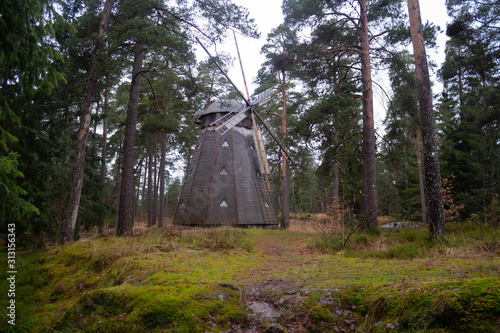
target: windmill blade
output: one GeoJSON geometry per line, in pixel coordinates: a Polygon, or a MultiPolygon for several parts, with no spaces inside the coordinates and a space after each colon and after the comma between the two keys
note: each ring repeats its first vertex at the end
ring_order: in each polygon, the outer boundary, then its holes
{"type": "Polygon", "coordinates": [[[237,87],[233,81],[231,80],[227,74],[218,63],[208,50],[196,36],[196,41],[200,44],[209,57],[213,59],[215,64],[226,78],[231,84],[240,96],[245,102],[248,108],[250,108],[252,113],[256,115],[261,122],[271,135],[280,148],[285,157],[293,163],[293,159],[289,156],[288,152],[283,146],[280,142],[276,134],[270,127],[258,114],[255,110],[250,100],[246,98],[243,94],[237,87]]]}
{"type": "Polygon", "coordinates": [[[288,152],[284,146],[282,144],[278,138],[278,136],[274,130],[261,118],[257,112],[252,108],[252,109],[259,120],[264,126],[269,133],[277,144],[285,157],[286,158],[293,163],[294,163],[293,159],[290,156],[288,152]]]}
{"type": "Polygon", "coordinates": [[[261,106],[265,104],[271,100],[274,96],[274,94],[279,90],[274,87],[273,87],[266,90],[255,97],[251,100],[252,105],[254,106],[258,105],[261,106]]]}
{"type": "Polygon", "coordinates": [[[222,68],[216,60],[211,54],[208,50],[196,36],[196,38],[197,42],[200,44],[209,57],[210,58],[214,61],[215,64],[221,72],[231,84],[237,92],[243,99],[246,103],[247,105],[251,105],[249,101],[237,87],[233,81],[231,80],[227,74],[222,68]]]}
{"type": "Polygon", "coordinates": [[[252,107],[246,107],[243,109],[238,111],[238,109],[234,110],[213,122],[210,125],[215,128],[216,132],[221,135],[225,134],[225,133],[235,126],[246,117],[246,112],[252,107]]]}
{"type": "Polygon", "coordinates": [[[263,174],[269,175],[270,174],[270,170],[268,162],[264,144],[261,132],[257,127],[255,124],[252,129],[252,132],[256,150],[258,155],[259,165],[260,169],[260,173],[263,174]]]}
{"type": "Polygon", "coordinates": [[[256,141],[256,137],[258,142],[256,144],[258,157],[260,170],[262,175],[263,174],[267,184],[268,192],[271,193],[271,187],[269,181],[269,166],[267,161],[267,157],[260,130],[257,127],[255,119],[254,112],[253,111],[251,116],[253,127],[253,131],[254,141],[256,141]]]}

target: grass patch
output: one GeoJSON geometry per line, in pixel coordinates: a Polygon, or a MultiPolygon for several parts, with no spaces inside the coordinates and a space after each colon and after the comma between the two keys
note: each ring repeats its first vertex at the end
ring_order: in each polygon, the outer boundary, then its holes
{"type": "Polygon", "coordinates": [[[187,243],[191,243],[199,247],[217,251],[225,250],[242,249],[246,250],[250,253],[253,249],[253,245],[246,239],[247,234],[244,230],[231,227],[218,227],[214,228],[193,230],[188,237],[184,237],[184,239],[187,243]]]}
{"type": "Polygon", "coordinates": [[[500,281],[494,277],[485,279],[472,279],[465,281],[443,281],[420,284],[404,283],[389,285],[374,285],[354,288],[348,293],[344,294],[345,301],[354,305],[359,316],[362,320],[361,331],[384,332],[389,328],[396,328],[400,331],[409,332],[441,331],[448,332],[496,332],[498,328],[498,319],[500,315],[500,281]]]}
{"type": "Polygon", "coordinates": [[[342,245],[342,234],[338,231],[332,230],[319,233],[312,238],[308,247],[313,251],[318,251],[324,253],[335,253],[342,251],[346,257],[354,257],[388,259],[400,259],[404,260],[420,258],[438,258],[471,257],[475,256],[486,257],[500,256],[500,231],[486,226],[463,223],[461,224],[447,224],[447,235],[443,240],[435,242],[431,241],[428,230],[421,228],[415,228],[388,230],[379,228],[376,232],[356,232],[342,245]]]}

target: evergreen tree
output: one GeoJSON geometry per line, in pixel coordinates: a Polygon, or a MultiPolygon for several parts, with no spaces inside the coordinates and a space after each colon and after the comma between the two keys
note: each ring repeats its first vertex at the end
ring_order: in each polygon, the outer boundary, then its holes
{"type": "Polygon", "coordinates": [[[98,30],[99,36],[95,46],[94,55],[90,69],[86,87],[85,98],[83,105],[75,150],[73,171],[71,180],[72,180],[71,192],[65,219],[62,226],[62,235],[61,242],[65,244],[74,240],[76,221],[77,223],[78,210],[83,183],[83,178],[87,138],[90,128],[93,105],[96,98],[98,81],[100,77],[99,71],[102,60],[101,55],[105,46],[105,40],[111,16],[111,12],[114,4],[114,0],[106,0],[98,30]]]}
{"type": "Polygon", "coordinates": [[[425,223],[426,212],[423,182],[420,159],[421,155],[420,148],[421,143],[417,88],[413,60],[407,52],[402,52],[387,60],[389,67],[389,74],[393,95],[388,107],[388,111],[384,121],[386,128],[385,140],[381,144],[384,163],[387,173],[385,184],[386,197],[384,211],[396,216],[414,219],[419,215],[425,223]],[[418,174],[418,182],[414,181],[418,174]],[[418,207],[422,208],[418,215],[418,207]]]}
{"type": "MultiPolygon", "coordinates": [[[[57,35],[71,30],[63,18],[53,9],[49,1],[32,0],[12,1],[2,1],[2,13],[0,20],[2,31],[0,38],[0,194],[0,227],[4,227],[9,223],[16,223],[16,234],[21,235],[28,230],[36,232],[37,226],[33,226],[33,214],[39,214],[41,206],[33,190],[29,172],[31,168],[35,174],[43,170],[36,170],[36,164],[40,165],[39,155],[34,154],[29,145],[36,142],[36,132],[43,132],[41,122],[36,123],[33,130],[27,122],[32,117],[45,122],[41,114],[32,113],[38,107],[31,102],[35,96],[45,99],[56,85],[64,81],[61,71],[58,65],[62,58],[57,49],[57,35]]],[[[37,145],[44,152],[49,152],[49,148],[37,145]]],[[[50,167],[45,163],[43,171],[50,167]]],[[[43,135],[39,138],[43,140],[47,137],[43,135]]],[[[41,159],[47,157],[42,152],[41,159]]]]}
{"type": "MultiPolygon", "coordinates": [[[[379,27],[377,31],[391,28],[394,24],[393,18],[402,13],[401,1],[377,1],[370,3],[370,9],[365,1],[359,2],[359,8],[352,3],[336,1],[323,3],[305,0],[288,0],[283,2],[283,11],[285,15],[285,22],[299,26],[307,26],[317,33],[323,34],[323,41],[330,40],[331,46],[318,56],[328,57],[332,62],[350,57],[350,63],[345,71],[346,75],[352,69],[357,67],[361,69],[362,94],[360,96],[363,102],[363,175],[362,200],[363,228],[368,229],[376,227],[377,223],[377,196],[375,146],[375,126],[373,116],[373,98],[370,60],[370,47],[369,43],[370,37],[368,24],[378,23],[379,27]],[[340,44],[335,41],[336,36],[343,42],[340,44]]],[[[344,77],[340,76],[340,83],[354,79],[348,75],[344,77]]]]}
{"type": "MultiPolygon", "coordinates": [[[[258,79],[266,88],[275,88],[281,92],[281,117],[282,140],[286,143],[287,135],[287,104],[288,98],[287,89],[289,89],[291,75],[290,73],[297,64],[295,59],[297,51],[295,49],[299,43],[297,35],[289,28],[285,25],[281,25],[271,31],[267,38],[267,43],[262,47],[261,52],[266,56],[266,62],[263,64],[264,68],[259,71],[258,79]]],[[[281,228],[288,229],[290,222],[289,175],[288,174],[287,157],[281,153],[281,182],[282,186],[281,191],[281,228]]]]}
{"type": "Polygon", "coordinates": [[[444,143],[442,151],[446,174],[453,175],[453,192],[455,204],[464,206],[461,218],[467,218],[482,211],[482,217],[485,222],[496,223],[490,220],[490,211],[498,210],[495,199],[498,194],[499,173],[500,165],[498,120],[500,116],[498,107],[500,103],[499,66],[500,52],[497,45],[500,41],[499,23],[500,11],[495,1],[447,1],[448,14],[454,19],[447,27],[446,34],[450,38],[446,45],[446,58],[439,72],[444,85],[444,91],[441,101],[442,130],[444,143]]]}
{"type": "Polygon", "coordinates": [[[438,152],[431,87],[423,33],[423,29],[418,0],[408,0],[408,8],[409,12],[412,41],[414,52],[420,112],[423,147],[423,153],[425,170],[425,174],[427,205],[429,212],[429,230],[432,238],[440,238],[445,235],[446,231],[445,226],[440,167],[439,163],[438,152]]]}

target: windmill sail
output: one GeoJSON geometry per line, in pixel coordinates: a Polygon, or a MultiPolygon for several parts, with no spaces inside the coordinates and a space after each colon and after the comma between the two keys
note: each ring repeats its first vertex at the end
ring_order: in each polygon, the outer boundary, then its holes
{"type": "Polygon", "coordinates": [[[257,154],[259,158],[259,167],[261,174],[265,174],[268,175],[270,174],[270,170],[268,162],[262,137],[262,135],[259,129],[254,125],[253,130],[252,128],[253,133],[253,137],[257,154]]]}
{"type": "MultiPolygon", "coordinates": [[[[253,106],[258,104],[262,104],[270,99],[272,95],[272,91],[269,93],[269,89],[260,95],[264,95],[267,97],[262,96],[261,101],[256,101],[255,103],[251,103],[249,99],[244,96],[227,74],[213,57],[208,50],[198,38],[195,38],[202,47],[210,58],[214,60],[214,62],[221,72],[231,84],[239,95],[240,95],[245,102],[248,108],[250,108],[252,113],[256,115],[261,122],[271,135],[280,148],[283,153],[285,157],[293,163],[293,161],[287,151],[281,143],[276,134],[271,128],[258,114],[255,110],[253,106]]],[[[220,124],[220,131],[225,133],[234,126],[233,122],[231,117],[227,122],[229,126],[225,126],[222,124],[220,124]],[[229,127],[226,131],[225,127],[229,127]]],[[[237,114],[232,117],[239,117],[237,114]]]]}
{"type": "Polygon", "coordinates": [[[276,92],[277,92],[277,89],[275,88],[269,88],[252,99],[252,105],[259,105],[261,106],[265,104],[271,100],[276,92]]]}
{"type": "Polygon", "coordinates": [[[210,125],[215,128],[215,131],[221,135],[223,135],[232,128],[242,121],[246,117],[246,113],[251,107],[247,107],[242,110],[236,109],[227,114],[211,123],[210,125]]]}
{"type": "Polygon", "coordinates": [[[285,148],[279,139],[277,133],[260,117],[258,113],[255,112],[255,114],[259,120],[264,126],[267,130],[274,140],[278,145],[282,152],[285,157],[293,163],[293,161],[289,154],[289,153],[285,148]]]}

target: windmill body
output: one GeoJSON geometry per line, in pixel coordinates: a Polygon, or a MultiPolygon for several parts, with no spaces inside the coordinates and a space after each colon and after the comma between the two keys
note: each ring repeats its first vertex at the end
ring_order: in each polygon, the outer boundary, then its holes
{"type": "Polygon", "coordinates": [[[259,147],[254,140],[253,123],[249,117],[237,117],[238,123],[227,127],[223,132],[217,131],[213,124],[218,121],[223,121],[225,116],[233,112],[245,109],[245,105],[235,100],[212,103],[207,109],[196,112],[194,116],[194,121],[202,126],[195,150],[188,167],[185,182],[174,217],[174,224],[188,226],[216,226],[227,225],[245,227],[268,228],[276,228],[278,224],[273,208],[270,195],[267,189],[265,176],[262,169],[262,163],[259,159],[259,147]]]}

